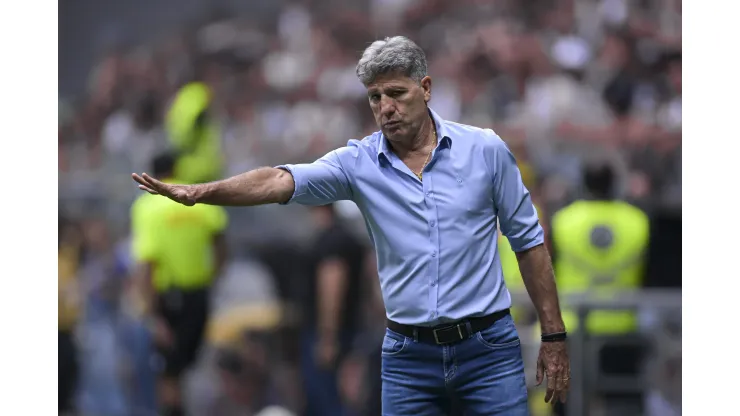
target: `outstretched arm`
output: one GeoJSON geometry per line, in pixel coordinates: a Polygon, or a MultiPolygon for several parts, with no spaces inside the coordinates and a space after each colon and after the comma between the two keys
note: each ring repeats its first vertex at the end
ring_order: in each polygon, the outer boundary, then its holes
{"type": "Polygon", "coordinates": [[[265,167],[256,169],[224,180],[209,183],[193,185],[177,185],[165,183],[151,177],[145,173],[141,175],[133,174],[133,179],[139,183],[139,188],[153,194],[162,195],[188,206],[198,203],[211,205],[232,206],[249,206],[287,202],[293,194],[295,184],[292,175],[283,169],[265,167]]]}
{"type": "Polygon", "coordinates": [[[188,206],[198,203],[203,204],[226,206],[251,206],[278,203],[294,202],[306,205],[321,205],[345,199],[351,199],[351,188],[341,159],[353,158],[356,150],[346,147],[331,152],[313,163],[308,164],[286,165],[275,168],[263,167],[223,180],[209,183],[193,185],[177,185],[165,183],[153,178],[146,174],[132,174],[133,179],[139,184],[139,188],[152,194],[161,195],[188,206]]]}

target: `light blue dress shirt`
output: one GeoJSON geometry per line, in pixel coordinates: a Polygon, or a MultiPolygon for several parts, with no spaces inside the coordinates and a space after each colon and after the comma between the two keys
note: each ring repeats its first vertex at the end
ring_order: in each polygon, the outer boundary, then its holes
{"type": "Polygon", "coordinates": [[[471,317],[482,316],[511,307],[511,297],[505,285],[497,248],[497,220],[514,251],[522,251],[544,243],[544,234],[528,191],[524,185],[514,157],[504,142],[492,131],[443,120],[431,110],[440,140],[424,170],[422,181],[395,155],[380,131],[360,140],[350,140],[346,146],[330,152],[313,163],[278,166],[293,174],[296,189],[289,203],[321,205],[340,200],[353,200],[363,213],[368,232],[376,251],[381,289],[388,318],[402,324],[430,326],[471,317]]]}

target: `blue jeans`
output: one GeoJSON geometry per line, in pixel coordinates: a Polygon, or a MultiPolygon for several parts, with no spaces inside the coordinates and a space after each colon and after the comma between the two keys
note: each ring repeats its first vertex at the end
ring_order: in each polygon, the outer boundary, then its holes
{"type": "Polygon", "coordinates": [[[130,414],[121,379],[119,366],[121,354],[120,336],[117,325],[117,316],[103,308],[92,307],[92,301],[89,306],[84,319],[81,323],[82,337],[82,342],[80,354],[81,369],[79,391],[79,405],[80,413],[92,415],[123,416],[130,414]]]}
{"type": "Polygon", "coordinates": [[[156,383],[157,375],[152,360],[154,353],[150,332],[143,322],[131,317],[127,317],[122,321],[121,330],[122,346],[125,350],[132,368],[130,383],[128,387],[128,398],[132,414],[139,416],[156,415],[157,411],[156,383]]]}
{"type": "Polygon", "coordinates": [[[447,345],[437,345],[420,342],[387,329],[382,348],[382,416],[430,416],[449,415],[453,409],[466,416],[490,416],[494,415],[511,416],[529,416],[527,392],[520,342],[512,317],[508,315],[497,321],[490,327],[461,342],[447,345]]]}

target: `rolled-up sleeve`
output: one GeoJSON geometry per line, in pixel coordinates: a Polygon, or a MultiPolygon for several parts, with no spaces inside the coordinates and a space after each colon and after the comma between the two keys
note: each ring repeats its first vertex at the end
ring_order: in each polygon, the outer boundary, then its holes
{"type": "Polygon", "coordinates": [[[508,239],[514,252],[520,252],[544,243],[544,232],[539,222],[537,211],[532,202],[530,194],[524,184],[518,167],[515,158],[503,140],[491,130],[486,130],[490,136],[486,138],[486,158],[492,175],[494,200],[501,231],[508,239]]]}
{"type": "Polygon", "coordinates": [[[352,200],[352,190],[350,182],[342,159],[352,159],[352,150],[349,146],[329,152],[321,158],[312,163],[304,164],[291,164],[281,165],[275,167],[290,172],[294,179],[295,189],[291,199],[284,204],[295,203],[312,206],[329,204],[341,200],[352,200]]]}

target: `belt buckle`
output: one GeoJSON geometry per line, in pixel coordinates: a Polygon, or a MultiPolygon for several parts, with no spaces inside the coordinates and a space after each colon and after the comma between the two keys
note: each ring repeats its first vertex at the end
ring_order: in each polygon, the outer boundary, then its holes
{"type": "Polygon", "coordinates": [[[457,324],[448,326],[440,328],[432,329],[433,334],[436,344],[441,345],[447,344],[455,341],[447,342],[440,342],[438,335],[438,331],[441,331],[456,328],[459,338],[457,341],[461,341],[465,339],[462,330],[463,323],[459,323],[457,324]]]}

